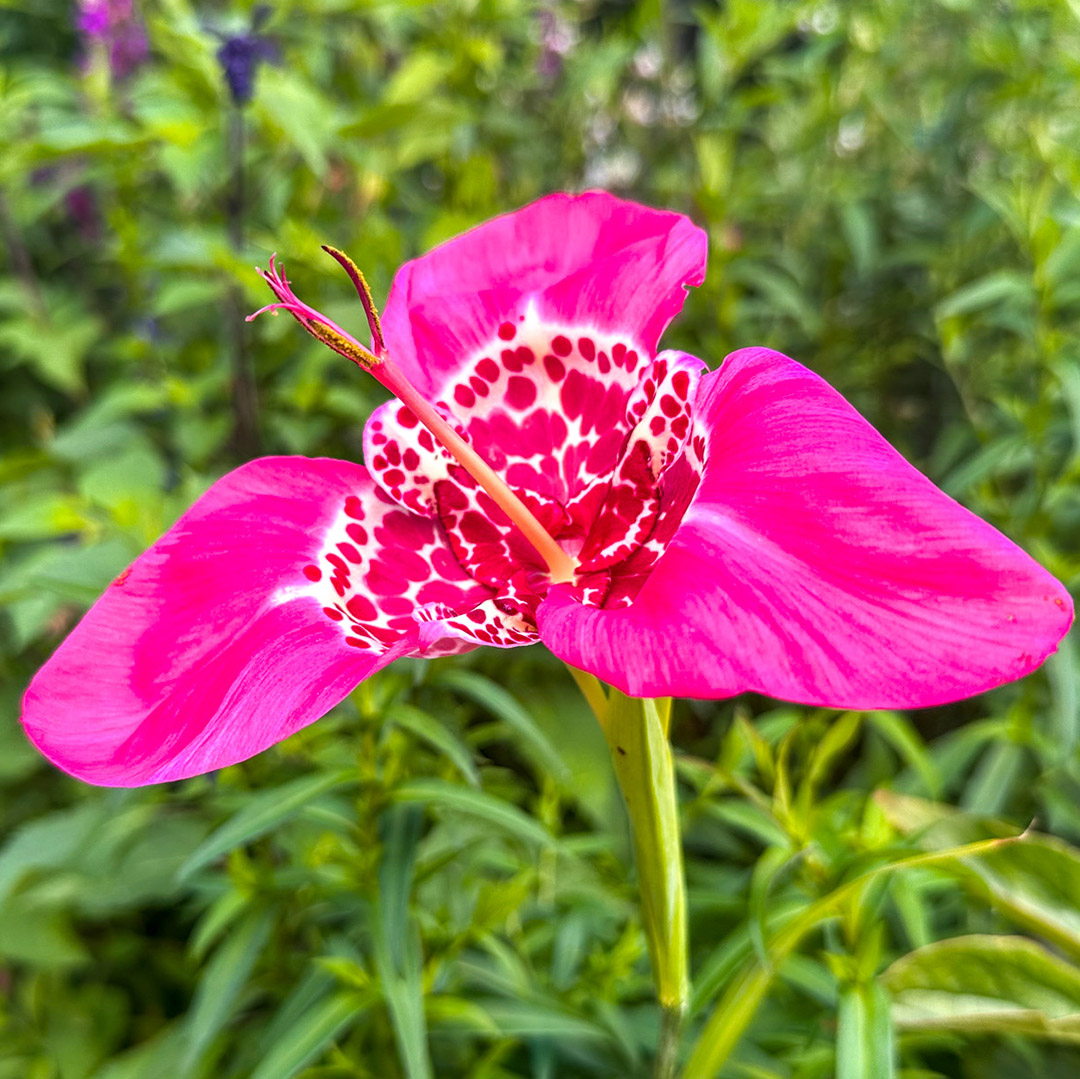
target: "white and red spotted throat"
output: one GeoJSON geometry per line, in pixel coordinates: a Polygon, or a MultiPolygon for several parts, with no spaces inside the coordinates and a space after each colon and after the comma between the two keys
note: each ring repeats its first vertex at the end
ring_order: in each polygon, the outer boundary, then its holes
{"type": "Polygon", "coordinates": [[[419,624],[422,647],[439,652],[457,651],[480,643],[510,646],[536,641],[535,609],[553,584],[567,585],[582,602],[614,608],[630,603],[676,529],[697,487],[706,446],[694,430],[691,402],[703,364],[671,352],[650,360],[635,342],[589,328],[549,324],[529,305],[498,327],[496,339],[464,363],[432,404],[410,383],[389,355],[371,293],[359,268],[342,252],[326,247],[353,280],[367,317],[373,345],[365,347],[334,322],[297,298],[275,257],[262,275],[278,300],[256,312],[286,310],[311,334],[370,373],[399,399],[379,407],[365,427],[365,462],[377,484],[374,494],[347,498],[317,560],[304,568],[304,585],[316,593],[327,617],[341,625],[348,643],[362,649],[382,649],[419,624]]]}
{"type": "Polygon", "coordinates": [[[372,335],[373,350],[367,349],[339,326],[297,299],[284,273],[275,266],[276,256],[271,256],[269,272],[259,271],[279,300],[248,316],[248,321],[266,311],[287,310],[313,335],[369,372],[402,402],[489,495],[543,558],[549,569],[553,584],[573,581],[576,565],[511,489],[412,385],[392,361],[385,346],[378,314],[366,279],[353,261],[341,251],[324,245],[324,249],[347,270],[361,299],[372,335]]]}

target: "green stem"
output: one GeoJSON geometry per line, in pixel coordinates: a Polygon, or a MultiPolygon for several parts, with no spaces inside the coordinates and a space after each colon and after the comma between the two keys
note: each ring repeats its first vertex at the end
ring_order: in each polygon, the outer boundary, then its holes
{"type": "Polygon", "coordinates": [[[667,735],[670,716],[670,700],[645,700],[627,697],[612,687],[607,695],[595,677],[570,667],[571,673],[600,723],[611,749],[614,768],[630,819],[641,894],[643,921],[657,994],[661,1007],[661,1023],[654,1072],[656,1079],[675,1079],[681,1026],[689,998],[685,888],[674,763],[667,735]]]}
{"type": "Polygon", "coordinates": [[[569,671],[590,707],[601,728],[605,729],[608,700],[602,684],[596,677],[570,665],[566,664],[569,671]]]}
{"type": "Polygon", "coordinates": [[[661,1007],[661,1021],[654,1072],[654,1079],[675,1079],[678,1061],[678,1052],[685,1007],[661,1007]]]}

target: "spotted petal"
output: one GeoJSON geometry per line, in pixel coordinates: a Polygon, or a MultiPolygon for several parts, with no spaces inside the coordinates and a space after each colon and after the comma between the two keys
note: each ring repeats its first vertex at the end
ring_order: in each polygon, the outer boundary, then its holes
{"type": "Polygon", "coordinates": [[[267,458],[243,466],[220,480],[155,544],[119,576],[34,679],[24,699],[23,721],[30,737],[45,755],[73,775],[101,785],[129,786],[186,777],[246,759],[320,717],[364,678],[396,657],[422,648],[416,608],[425,603],[466,608],[490,594],[466,580],[430,522],[417,518],[387,521],[389,513],[406,518],[356,464],[325,459],[267,458]]]}
{"type": "Polygon", "coordinates": [[[633,694],[720,697],[750,689],[802,703],[861,708],[920,707],[954,700],[1025,675],[1052,653],[1072,620],[1072,602],[1061,585],[1007,538],[949,498],[907,463],[833,389],[800,365],[770,350],[748,349],[729,356],[720,370],[702,380],[695,406],[695,425],[706,434],[705,474],[682,523],[633,602],[622,610],[587,608],[555,588],[537,611],[541,638],[559,657],[633,694]]]}
{"type": "Polygon", "coordinates": [[[620,335],[651,356],[663,329],[681,309],[687,285],[700,285],[705,271],[706,235],[684,216],[623,201],[600,191],[576,196],[555,193],[513,213],[496,218],[448,242],[403,267],[396,275],[383,318],[383,331],[392,355],[411,381],[431,398],[440,398],[465,361],[475,357],[525,317],[531,307],[540,321],[620,335]]]}

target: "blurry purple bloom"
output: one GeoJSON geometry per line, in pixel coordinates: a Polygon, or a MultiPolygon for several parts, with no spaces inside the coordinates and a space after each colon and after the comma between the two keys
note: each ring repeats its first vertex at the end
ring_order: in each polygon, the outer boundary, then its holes
{"type": "Polygon", "coordinates": [[[142,23],[135,10],[134,0],[81,0],[77,18],[77,26],[87,44],[99,43],[108,57],[110,70],[115,77],[122,78],[129,74],[147,58],[148,44],[142,23]]]}
{"type": "Polygon", "coordinates": [[[88,184],[81,184],[68,190],[64,198],[64,205],[71,219],[77,228],[83,242],[94,242],[99,236],[100,218],[97,201],[92,187],[88,184]]]}
{"type": "Polygon", "coordinates": [[[539,12],[537,38],[542,48],[537,63],[537,70],[542,77],[550,79],[556,77],[561,71],[564,56],[573,51],[578,39],[576,27],[554,10],[546,9],[539,12]]]}
{"type": "Polygon", "coordinates": [[[278,57],[278,50],[274,41],[258,33],[270,14],[270,6],[262,5],[255,9],[250,28],[247,32],[226,37],[218,33],[222,43],[216,54],[234,103],[239,106],[246,105],[253,97],[255,80],[259,66],[263,61],[275,62],[278,57]]]}

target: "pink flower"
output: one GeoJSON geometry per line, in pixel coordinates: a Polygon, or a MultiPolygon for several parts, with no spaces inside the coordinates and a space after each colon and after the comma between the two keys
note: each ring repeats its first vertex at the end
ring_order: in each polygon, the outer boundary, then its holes
{"type": "Polygon", "coordinates": [[[77,20],[78,27],[87,43],[99,42],[104,46],[112,73],[119,79],[129,74],[145,60],[148,54],[148,45],[144,29],[135,9],[134,0],[81,0],[77,20]]]}
{"type": "Polygon", "coordinates": [[[375,410],[364,433],[366,467],[347,461],[282,457],[258,459],[225,476],[112,585],[39,673],[26,694],[23,719],[31,739],[59,766],[91,783],[131,785],[181,778],[243,760],[317,719],[362,680],[396,658],[543,642],[559,657],[634,695],[721,697],[752,690],[799,702],[861,709],[923,706],[954,700],[1025,675],[1052,652],[1072,620],[1072,603],[1061,585],[1005,537],[942,493],[906,462],[826,383],[797,363],[765,348],[738,350],[714,373],[685,352],[656,352],[658,338],[704,272],[707,239],[687,218],[594,193],[553,196],[481,226],[402,268],[369,349],[298,300],[274,263],[266,280],[307,329],[364,366],[400,397],[375,410]]]}

